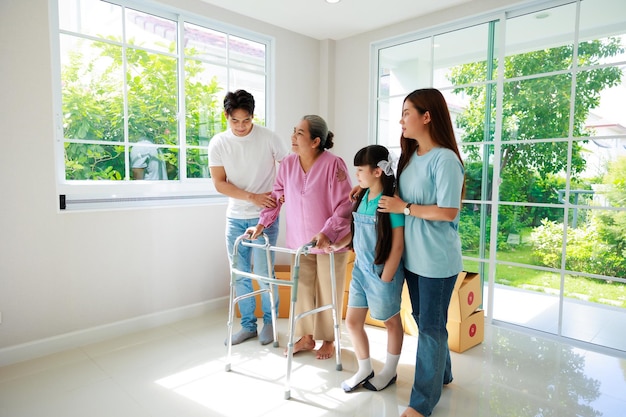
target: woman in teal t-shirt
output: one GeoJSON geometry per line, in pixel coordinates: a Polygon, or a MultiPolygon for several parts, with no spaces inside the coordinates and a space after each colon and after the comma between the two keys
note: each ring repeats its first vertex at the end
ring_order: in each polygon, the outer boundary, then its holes
{"type": "Polygon", "coordinates": [[[443,386],[452,381],[450,355],[447,342],[447,312],[457,275],[462,271],[461,244],[458,232],[459,216],[464,188],[464,168],[455,139],[449,112],[443,95],[437,89],[420,89],[409,94],[404,100],[402,114],[401,154],[398,167],[399,187],[399,197],[382,197],[379,204],[382,211],[393,213],[405,212],[405,248],[403,257],[406,281],[410,296],[413,312],[419,331],[414,380],[408,407],[401,417],[429,416],[440,398],[443,386]]]}

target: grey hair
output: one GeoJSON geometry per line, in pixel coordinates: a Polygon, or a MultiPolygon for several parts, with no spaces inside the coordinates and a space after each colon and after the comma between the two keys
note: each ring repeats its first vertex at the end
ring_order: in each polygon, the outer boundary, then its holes
{"type": "Polygon", "coordinates": [[[333,132],[329,131],[326,121],[321,117],[317,115],[305,115],[302,119],[307,121],[309,125],[309,130],[311,138],[314,139],[319,136],[320,140],[320,144],[319,149],[323,150],[332,148],[334,144],[332,139],[334,135],[333,132]]]}

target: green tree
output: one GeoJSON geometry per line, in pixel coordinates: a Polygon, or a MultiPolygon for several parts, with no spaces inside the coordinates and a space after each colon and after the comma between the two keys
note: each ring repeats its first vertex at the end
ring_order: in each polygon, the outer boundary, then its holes
{"type": "MultiPolygon", "coordinates": [[[[504,201],[527,202],[539,201],[543,203],[558,202],[556,191],[565,187],[560,178],[567,166],[568,156],[568,143],[551,142],[545,144],[534,139],[565,138],[569,135],[572,76],[568,73],[503,83],[502,120],[502,147],[500,171],[500,198],[504,201]]],[[[448,78],[455,85],[471,85],[454,89],[455,94],[465,94],[469,99],[469,105],[456,119],[457,126],[462,130],[462,142],[476,142],[493,141],[495,113],[495,86],[471,86],[475,79],[493,79],[497,70],[497,64],[492,74],[488,74],[488,63],[484,61],[461,65],[451,69],[448,78]]],[[[573,135],[579,137],[590,136],[585,126],[590,110],[599,105],[601,91],[621,83],[622,73],[619,67],[601,67],[577,73],[573,120],[573,135]]],[[[559,47],[518,54],[507,57],[504,63],[504,78],[510,79],[559,71],[573,67],[573,45],[559,47]]],[[[563,214],[557,210],[501,206],[499,226],[502,237],[524,226],[537,225],[544,216],[556,220],[563,214]]],[[[618,37],[604,40],[596,40],[580,43],[578,53],[578,66],[592,66],[603,59],[625,52],[618,37]]],[[[572,147],[571,174],[574,179],[585,170],[585,160],[582,153],[583,141],[575,141],[572,147]]],[[[466,164],[485,161],[480,148],[470,146],[463,150],[468,152],[466,164]]]]}
{"type": "MultiPolygon", "coordinates": [[[[622,274],[614,276],[624,276],[626,272],[626,211],[622,210],[594,210],[595,216],[595,222],[599,234],[603,240],[610,247],[613,261],[613,269],[619,270],[622,274]]],[[[603,184],[606,191],[605,195],[609,205],[613,207],[626,207],[626,157],[623,156],[609,163],[607,174],[604,177],[603,184]]]]}
{"type": "MultiPolygon", "coordinates": [[[[511,175],[514,182],[527,174],[530,168],[542,176],[562,172],[567,164],[567,146],[551,143],[537,143],[529,140],[540,138],[562,138],[568,136],[570,104],[571,75],[565,74],[548,76],[530,80],[504,83],[502,110],[503,141],[501,171],[504,175],[511,175]],[[505,144],[509,140],[529,141],[521,144],[505,144]]],[[[604,67],[577,73],[574,120],[574,136],[588,136],[585,126],[589,111],[599,104],[601,91],[621,83],[621,70],[616,67],[604,67]]],[[[507,57],[504,64],[504,77],[508,79],[558,71],[572,66],[574,48],[570,45],[519,54],[507,57]]],[[[457,119],[457,126],[463,130],[463,142],[493,141],[494,127],[489,128],[489,137],[485,137],[486,104],[488,96],[495,98],[494,89],[490,87],[464,87],[455,89],[455,93],[465,93],[470,99],[468,108],[457,119]]],[[[597,64],[601,59],[625,52],[618,38],[610,38],[606,41],[597,40],[581,43],[578,52],[578,66],[597,64]]],[[[484,79],[487,72],[487,61],[454,66],[447,78],[455,85],[469,84],[478,79],[484,79]]],[[[576,143],[573,150],[572,173],[577,174],[584,170],[585,162],[581,154],[581,144],[576,143]]],[[[481,157],[475,151],[469,155],[469,160],[477,160],[481,157]]],[[[495,108],[491,108],[490,119],[495,120],[495,108]]],[[[497,72],[495,67],[492,76],[497,72]]]]}
{"type": "MultiPolygon", "coordinates": [[[[171,146],[165,148],[162,157],[167,163],[169,179],[178,179],[179,152],[178,111],[178,60],[170,55],[152,53],[136,48],[126,48],[126,74],[123,73],[122,47],[117,43],[82,41],[82,46],[70,52],[69,63],[62,68],[64,137],[70,140],[65,143],[65,156],[66,176],[67,180],[90,179],[122,180],[125,176],[125,154],[131,149],[124,145],[124,111],[123,76],[127,87],[127,108],[128,136],[131,144],[146,136],[156,144],[171,146]]],[[[186,125],[187,145],[200,146],[201,131],[210,138],[216,129],[223,130],[225,123],[218,108],[217,95],[221,89],[215,76],[208,84],[198,81],[196,76],[205,70],[199,60],[185,59],[186,125]]],[[[206,156],[196,150],[187,153],[188,177],[200,176],[200,166],[207,165],[206,156]]],[[[186,56],[194,56],[195,50],[186,50],[186,56]]],[[[172,42],[168,47],[170,54],[176,49],[172,42]]]]}

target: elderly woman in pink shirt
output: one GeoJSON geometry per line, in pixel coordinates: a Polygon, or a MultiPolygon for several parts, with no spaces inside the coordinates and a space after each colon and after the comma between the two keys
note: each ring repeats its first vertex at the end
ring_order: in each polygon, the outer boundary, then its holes
{"type": "MultiPolygon", "coordinates": [[[[325,150],[332,148],[334,135],[320,116],[307,115],[296,125],[291,139],[293,153],[284,158],[279,167],[272,194],[278,204],[275,208],[268,207],[261,212],[258,225],[248,230],[254,239],[276,220],[283,204],[285,208],[286,228],[286,247],[295,249],[311,241],[317,241],[316,246],[308,256],[301,257],[296,314],[333,302],[330,281],[330,255],[323,251],[350,232],[352,205],[348,198],[352,187],[345,162],[339,157],[325,150]]],[[[332,313],[329,309],[320,313],[308,316],[298,321],[295,335],[300,338],[294,347],[294,353],[315,349],[317,339],[323,341],[316,353],[317,359],[328,359],[334,355],[334,337],[332,313]]],[[[335,253],[335,270],[337,293],[342,295],[344,286],[347,260],[347,249],[335,253]]],[[[338,297],[338,311],[342,311],[342,297],[338,297]]]]}

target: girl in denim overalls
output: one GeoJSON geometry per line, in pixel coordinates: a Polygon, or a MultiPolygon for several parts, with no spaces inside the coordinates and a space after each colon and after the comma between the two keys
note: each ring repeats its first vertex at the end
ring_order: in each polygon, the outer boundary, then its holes
{"type": "Polygon", "coordinates": [[[355,252],[356,256],[349,292],[346,325],[352,340],[358,362],[358,371],[350,378],[341,383],[345,392],[351,392],[363,384],[365,388],[375,391],[381,390],[394,383],[397,377],[396,371],[403,341],[403,330],[400,314],[401,294],[404,281],[403,268],[401,262],[404,245],[404,216],[400,214],[381,213],[377,209],[381,195],[393,196],[396,191],[396,183],[389,152],[383,145],[370,145],[358,151],[354,158],[359,186],[366,190],[357,196],[353,211],[352,234],[333,245],[332,250],[351,244],[355,252]],[[368,339],[364,326],[368,308],[372,318],[383,321],[388,332],[387,358],[383,369],[375,376],[371,365],[368,339]]]}

